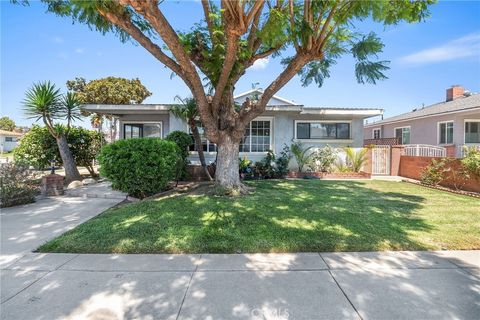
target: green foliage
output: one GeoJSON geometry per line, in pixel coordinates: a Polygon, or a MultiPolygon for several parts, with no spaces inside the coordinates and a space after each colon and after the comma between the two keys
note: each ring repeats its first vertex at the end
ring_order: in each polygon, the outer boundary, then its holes
{"type": "Polygon", "coordinates": [[[28,166],[20,165],[12,163],[6,163],[2,165],[0,172],[0,207],[7,207],[29,203],[34,202],[35,200],[36,189],[32,181],[32,177],[30,171],[28,170],[28,166]]]}
{"type": "Polygon", "coordinates": [[[262,160],[255,163],[254,170],[256,177],[264,179],[269,179],[276,178],[275,157],[275,155],[272,150],[268,150],[266,156],[262,160]]]}
{"type": "Polygon", "coordinates": [[[138,78],[134,79],[128,79],[116,77],[108,77],[89,81],[88,84],[84,78],[77,78],[74,80],[67,81],[67,88],[73,91],[82,104],[139,104],[152,94],[141,82],[138,78]]]}
{"type": "Polygon", "coordinates": [[[127,193],[135,197],[144,198],[160,192],[166,189],[169,182],[175,178],[177,165],[180,158],[180,151],[178,147],[174,142],[163,140],[156,138],[141,138],[137,139],[120,140],[104,146],[101,151],[99,156],[100,170],[101,175],[109,179],[112,183],[112,187],[127,193]]]}
{"type": "Polygon", "coordinates": [[[177,179],[186,175],[186,168],[189,162],[188,158],[189,154],[189,146],[194,142],[191,136],[185,132],[181,131],[173,131],[166,136],[165,140],[174,142],[178,147],[180,152],[179,155],[180,155],[179,160],[176,166],[177,171],[176,175],[177,179]]]}
{"type": "Polygon", "coordinates": [[[335,149],[328,145],[324,147],[319,149],[318,149],[312,154],[311,161],[311,165],[315,172],[331,172],[334,164],[338,157],[335,149]]]}
{"type": "Polygon", "coordinates": [[[60,118],[61,108],[61,101],[62,97],[59,89],[53,84],[49,81],[43,82],[36,83],[26,92],[24,102],[23,100],[25,114],[28,118],[43,119],[46,124],[52,126],[52,124],[48,122],[54,119],[60,118]]]}
{"type": "Polygon", "coordinates": [[[477,177],[477,178],[480,177],[480,150],[475,147],[465,147],[464,152],[464,156],[462,160],[461,161],[463,167],[468,173],[477,177]]]}
{"type": "Polygon", "coordinates": [[[0,128],[1,130],[12,131],[16,128],[15,122],[13,120],[6,116],[4,116],[0,118],[0,128]]]}
{"type": "Polygon", "coordinates": [[[193,98],[186,98],[182,99],[181,97],[177,96],[174,98],[181,103],[177,104],[171,107],[170,111],[177,117],[186,121],[195,121],[199,114],[198,115],[198,110],[196,100],[193,98]]]}
{"type": "Polygon", "coordinates": [[[433,159],[430,165],[425,168],[421,173],[420,178],[421,183],[428,185],[437,186],[440,182],[444,180],[445,176],[445,163],[446,165],[445,159],[441,159],[439,160],[433,159]]]}
{"type": "MultiPolygon", "coordinates": [[[[47,128],[34,125],[22,138],[18,146],[14,151],[14,161],[17,163],[27,164],[38,169],[44,169],[50,167],[52,161],[54,158],[57,164],[62,164],[62,160],[59,153],[58,146],[54,137],[52,136],[47,128]]],[[[71,127],[67,136],[69,147],[79,166],[84,166],[93,174],[92,162],[96,157],[103,142],[103,136],[99,133],[93,130],[88,130],[81,127],[71,127]]],[[[68,129],[64,126],[56,125],[55,130],[60,133],[64,132],[68,129]]]]}
{"type": "Polygon", "coordinates": [[[349,168],[354,172],[359,172],[367,161],[367,157],[366,156],[368,152],[368,148],[363,148],[358,151],[356,151],[352,148],[350,147],[346,147],[348,148],[344,148],[344,149],[346,156],[346,163],[349,168]]]}
{"type": "Polygon", "coordinates": [[[291,157],[290,147],[286,144],[284,144],[284,146],[281,152],[280,151],[280,156],[276,157],[275,161],[276,167],[276,177],[279,178],[285,178],[289,171],[289,163],[292,156],[291,157]]]}
{"type": "Polygon", "coordinates": [[[312,149],[312,147],[306,147],[300,142],[295,142],[291,144],[290,150],[294,157],[296,161],[298,166],[299,172],[305,172],[303,171],[306,165],[307,167],[310,160],[311,154],[309,154],[310,149],[312,149]]]}

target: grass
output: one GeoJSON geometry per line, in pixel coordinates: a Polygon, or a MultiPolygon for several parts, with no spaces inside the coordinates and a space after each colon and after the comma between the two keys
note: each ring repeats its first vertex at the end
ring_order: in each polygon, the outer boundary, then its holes
{"type": "Polygon", "coordinates": [[[271,252],[409,250],[462,249],[480,249],[480,200],[473,198],[400,182],[378,181],[348,181],[288,180],[251,182],[256,188],[254,195],[238,198],[231,198],[191,194],[130,204],[109,210],[40,247],[41,252],[102,253],[140,253],[271,252]]]}

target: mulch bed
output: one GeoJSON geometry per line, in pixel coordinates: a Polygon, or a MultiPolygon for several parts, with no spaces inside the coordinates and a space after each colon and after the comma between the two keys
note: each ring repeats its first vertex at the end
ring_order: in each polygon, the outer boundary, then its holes
{"type": "Polygon", "coordinates": [[[435,186],[423,184],[420,181],[411,179],[402,179],[402,182],[404,182],[422,186],[427,188],[439,190],[448,192],[456,194],[464,195],[476,198],[480,198],[480,193],[473,192],[461,190],[456,190],[441,186],[435,186]]]}

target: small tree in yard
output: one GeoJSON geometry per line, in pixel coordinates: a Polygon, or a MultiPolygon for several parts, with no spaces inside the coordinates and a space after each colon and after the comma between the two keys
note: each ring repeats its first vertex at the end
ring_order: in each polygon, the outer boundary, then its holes
{"type": "Polygon", "coordinates": [[[16,128],[15,122],[13,120],[6,116],[4,116],[0,118],[0,128],[1,130],[12,131],[16,128]]]}
{"type": "Polygon", "coordinates": [[[197,104],[194,98],[187,98],[183,99],[176,95],[175,99],[182,103],[171,108],[171,112],[177,117],[186,121],[193,136],[196,149],[198,153],[200,162],[208,179],[213,180],[209,172],[205,159],[201,138],[197,124],[197,119],[199,116],[197,104]]]}
{"type": "Polygon", "coordinates": [[[218,157],[215,179],[224,189],[237,189],[247,191],[238,174],[239,145],[249,122],[264,112],[268,101],[298,73],[304,86],[316,81],[319,86],[330,76],[329,69],[342,55],[351,54],[356,61],[355,74],[359,83],[373,83],[386,78],[384,71],[388,68],[385,61],[375,59],[384,46],[374,33],[362,34],[355,26],[359,21],[369,18],[386,26],[404,22],[411,23],[423,20],[428,13],[428,6],[435,0],[401,1],[378,0],[372,1],[340,0],[336,1],[290,0],[267,1],[263,0],[255,1],[242,0],[217,2],[202,0],[204,22],[195,24],[188,32],[177,31],[164,14],[162,1],[155,0],[147,1],[128,0],[104,1],[43,0],[47,5],[47,10],[61,16],[70,16],[77,21],[103,33],[115,32],[123,42],[133,38],[161,63],[169,68],[186,83],[197,103],[200,116],[207,138],[218,146],[218,157]],[[249,68],[260,59],[279,57],[283,53],[284,68],[267,87],[257,101],[248,99],[240,106],[235,105],[233,95],[235,86],[249,68]],[[205,91],[205,85],[212,89],[205,91]]]}
{"type": "Polygon", "coordinates": [[[66,136],[71,127],[71,122],[80,117],[79,104],[74,95],[70,93],[62,97],[59,89],[49,82],[42,82],[33,85],[27,92],[23,103],[25,114],[30,118],[41,119],[50,133],[56,140],[65,172],[65,179],[67,183],[76,180],[81,180],[80,174],[77,168],[76,162],[69,147],[66,136]],[[67,121],[66,132],[56,130],[54,120],[62,119],[67,121]]]}

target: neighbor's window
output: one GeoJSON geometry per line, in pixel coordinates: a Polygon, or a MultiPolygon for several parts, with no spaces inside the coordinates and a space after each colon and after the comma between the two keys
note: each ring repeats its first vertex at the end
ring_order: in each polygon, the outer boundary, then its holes
{"type": "Polygon", "coordinates": [[[395,136],[396,138],[400,138],[400,144],[410,144],[410,127],[403,127],[399,128],[395,128],[395,136]]]}
{"type": "Polygon", "coordinates": [[[439,126],[439,143],[442,144],[452,144],[453,142],[453,123],[454,122],[451,121],[447,122],[442,122],[438,124],[439,126]]]}
{"type": "Polygon", "coordinates": [[[480,120],[476,121],[466,121],[465,124],[465,143],[480,143],[480,120]]]}
{"type": "Polygon", "coordinates": [[[124,124],[124,139],[136,138],[149,137],[155,137],[162,138],[162,123],[142,123],[140,124],[124,124]]]}
{"type": "MultiPolygon", "coordinates": [[[[241,152],[267,152],[267,150],[271,149],[271,120],[253,120],[246,126],[245,134],[240,143],[239,150],[241,152]]],[[[203,150],[206,152],[216,152],[216,145],[212,143],[206,139],[203,128],[199,121],[197,124],[202,141],[203,150]]],[[[190,146],[190,151],[197,151],[194,144],[190,146]]],[[[191,134],[190,129],[189,132],[191,134]]]]}
{"type": "Polygon", "coordinates": [[[381,130],[379,129],[373,129],[373,139],[380,139],[381,137],[381,130]]]}
{"type": "Polygon", "coordinates": [[[350,123],[343,123],[321,122],[296,122],[297,134],[296,139],[350,139],[350,123]]]}
{"type": "Polygon", "coordinates": [[[5,137],[5,142],[13,142],[13,140],[14,142],[13,137],[5,137]]]}

